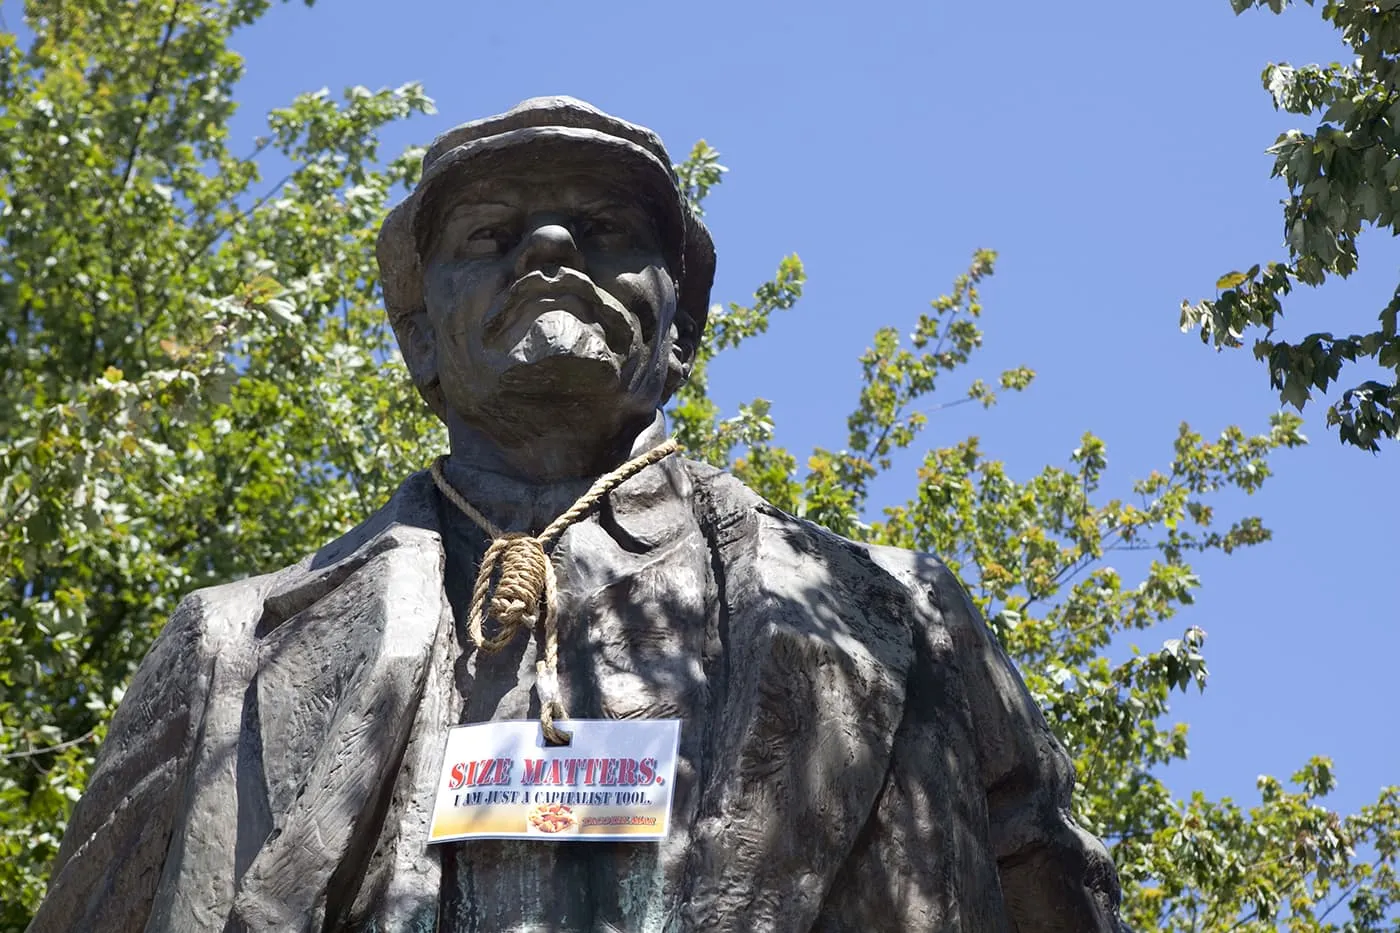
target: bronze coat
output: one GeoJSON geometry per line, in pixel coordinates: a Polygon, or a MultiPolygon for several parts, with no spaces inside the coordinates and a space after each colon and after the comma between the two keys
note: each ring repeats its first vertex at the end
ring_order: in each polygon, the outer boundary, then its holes
{"type": "MultiPolygon", "coordinates": [[[[725,474],[673,458],[629,482],[657,473],[682,484],[710,557],[714,663],[723,668],[705,692],[700,758],[686,776],[687,815],[662,847],[652,903],[621,914],[508,921],[443,920],[443,850],[424,845],[446,731],[459,717],[459,636],[445,589],[441,502],[426,473],[410,477],[387,505],[362,525],[292,568],[193,593],[181,603],[135,677],[113,721],[86,793],[75,809],[32,933],[145,930],[149,933],[516,930],[815,931],[919,930],[944,933],[1116,933],[1117,878],[1103,847],[1068,816],[1073,767],[1017,675],[949,570],[931,556],[856,544],[780,512],[725,474]]],[[[629,871],[626,845],[584,844],[590,853],[621,883],[629,871]]],[[[494,888],[481,894],[499,901],[516,895],[494,888]]]]}

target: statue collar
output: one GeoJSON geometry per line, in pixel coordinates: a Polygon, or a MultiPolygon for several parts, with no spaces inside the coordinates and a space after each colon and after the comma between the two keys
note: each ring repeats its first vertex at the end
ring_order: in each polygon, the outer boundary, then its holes
{"type": "MultiPolygon", "coordinates": [[[[645,468],[609,493],[585,522],[596,522],[629,550],[648,550],[673,538],[687,527],[693,527],[692,484],[679,455],[673,455],[645,468]]],[[[444,474],[453,487],[504,531],[536,534],[578,500],[595,480],[594,476],[556,483],[536,483],[448,461],[444,464],[444,474]]],[[[634,457],[663,443],[667,437],[665,421],[659,413],[655,421],[639,435],[631,453],[634,457]]],[[[447,533],[455,532],[465,519],[449,504],[439,511],[440,528],[447,533]]]]}

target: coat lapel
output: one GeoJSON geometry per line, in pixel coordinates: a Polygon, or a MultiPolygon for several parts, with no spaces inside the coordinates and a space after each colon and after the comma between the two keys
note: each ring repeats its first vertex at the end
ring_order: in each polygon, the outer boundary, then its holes
{"type": "Polygon", "coordinates": [[[889,768],[892,740],[903,712],[905,678],[913,658],[907,594],[852,544],[775,510],[729,477],[713,473],[698,483],[702,520],[719,555],[727,656],[711,738],[682,914],[684,929],[715,931],[806,931],[814,924],[829,887],[873,809],[889,768]]]}
{"type": "MultiPolygon", "coordinates": [[[[305,573],[292,576],[268,593],[257,632],[256,671],[246,698],[245,738],[257,743],[256,753],[271,831],[239,880],[231,928],[250,931],[318,931],[335,928],[351,909],[359,879],[366,876],[387,815],[396,824],[400,816],[392,799],[430,673],[446,661],[434,658],[435,647],[452,641],[452,617],[442,590],[443,550],[430,486],[421,473],[407,481],[381,513],[313,558],[305,573]]],[[[415,743],[414,766],[422,756],[423,741],[415,743]]]]}

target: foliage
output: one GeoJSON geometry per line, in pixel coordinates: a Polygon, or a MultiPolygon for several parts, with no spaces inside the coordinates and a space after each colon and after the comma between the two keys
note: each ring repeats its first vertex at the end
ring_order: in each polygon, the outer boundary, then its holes
{"type": "Polygon", "coordinates": [[[0,614],[0,929],[21,930],[39,896],[68,808],[77,796],[106,720],[132,670],[182,592],[297,560],[309,541],[327,539],[374,508],[402,476],[443,444],[435,424],[404,381],[377,297],[372,241],[393,185],[409,181],[419,160],[410,152],[380,168],[376,139],[384,124],[431,107],[419,88],[306,95],[268,116],[268,132],[247,155],[236,155],[226,132],[242,62],[226,45],[231,31],[264,13],[266,0],[120,3],[28,0],[25,13],[35,40],[25,52],[10,34],[0,36],[0,309],[7,340],[0,347],[0,559],[6,578],[0,614]],[[262,182],[267,165],[287,167],[284,178],[262,182]]]}
{"type": "MultiPolygon", "coordinates": [[[[0,36],[0,314],[8,338],[0,355],[0,560],[8,576],[0,608],[0,930],[23,929],[120,689],[182,592],[286,564],[363,517],[444,444],[440,430],[409,386],[380,308],[371,245],[393,187],[413,181],[417,151],[382,163],[375,141],[382,126],[431,107],[419,88],[306,95],[268,116],[268,132],[246,156],[231,151],[227,128],[242,62],[226,46],[231,32],[266,12],[267,0],[154,0],[144,4],[29,0],[30,49],[0,36]]],[[[863,381],[841,450],[816,449],[803,462],[777,442],[768,402],[756,398],[726,418],[708,393],[708,362],[766,331],[773,314],[796,305],[805,279],[800,260],[788,256],[750,304],[718,305],[692,381],[673,399],[669,415],[692,454],[729,467],[782,507],[858,539],[936,551],[961,575],[1079,763],[1078,813],[1116,846],[1132,922],[1141,930],[1267,930],[1286,917],[1294,930],[1393,930],[1400,791],[1385,790],[1375,806],[1342,818],[1322,803],[1334,781],[1326,761],[1310,761],[1288,787],[1263,777],[1257,806],[1172,797],[1155,774],[1186,752],[1186,729],[1167,720],[1170,692],[1207,682],[1201,629],[1138,652],[1127,640],[1156,638],[1198,586],[1189,558],[1263,542],[1269,534],[1258,518],[1216,516],[1222,491],[1252,491],[1268,478],[1272,452],[1304,443],[1296,416],[1280,415],[1257,437],[1232,428],[1210,441],[1182,426],[1169,465],[1138,482],[1127,501],[1103,493],[1107,456],[1101,440],[1086,434],[1066,462],[1018,482],[972,438],[923,453],[906,500],[877,510],[870,497],[899,479],[943,388],[945,404],[996,404],[998,392],[1026,390],[1034,374],[1022,367],[948,391],[981,346],[982,291],[996,258],[983,250],[907,336],[881,328],[859,361],[863,381]]],[[[723,180],[717,151],[701,142],[679,173],[697,202],[723,180]]]]}
{"type": "MultiPolygon", "coordinates": [[[[1349,364],[1362,363],[1379,374],[1348,387],[1327,411],[1328,424],[1338,426],[1341,441],[1376,452],[1380,439],[1400,437],[1400,339],[1396,326],[1400,289],[1380,312],[1375,326],[1363,333],[1314,332],[1297,341],[1284,340],[1275,333],[1283,315],[1283,300],[1297,284],[1319,286],[1331,276],[1347,277],[1357,268],[1357,238],[1364,226],[1400,233],[1400,71],[1395,67],[1400,50],[1400,8],[1391,0],[1326,0],[1320,15],[1337,29],[1355,56],[1352,62],[1299,67],[1270,63],[1261,77],[1277,109],[1302,116],[1321,115],[1321,121],[1310,133],[1295,128],[1280,135],[1269,151],[1275,156],[1273,175],[1284,179],[1290,191],[1282,212],[1288,261],[1259,264],[1220,277],[1216,299],[1182,304],[1182,329],[1199,326],[1202,340],[1218,347],[1238,347],[1249,330],[1264,332],[1254,341],[1254,356],[1265,363],[1282,400],[1301,410],[1315,390],[1324,392],[1349,364]]],[[[1230,0],[1237,14],[1256,6],[1282,12],[1288,0],[1230,0]]]]}

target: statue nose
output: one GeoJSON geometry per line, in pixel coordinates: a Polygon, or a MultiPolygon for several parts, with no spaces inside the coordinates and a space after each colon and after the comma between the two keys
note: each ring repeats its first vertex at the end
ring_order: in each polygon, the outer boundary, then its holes
{"type": "Polygon", "coordinates": [[[516,276],[520,277],[534,271],[540,271],[552,275],[562,265],[581,273],[585,272],[583,256],[567,227],[558,223],[546,223],[535,227],[527,232],[522,242],[516,265],[516,276]]]}

